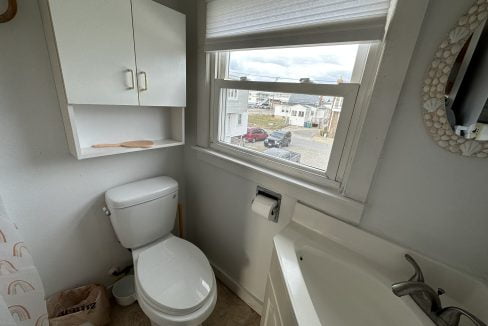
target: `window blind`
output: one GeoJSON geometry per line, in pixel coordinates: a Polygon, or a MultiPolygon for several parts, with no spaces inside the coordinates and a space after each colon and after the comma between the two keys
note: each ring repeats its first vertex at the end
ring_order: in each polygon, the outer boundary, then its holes
{"type": "Polygon", "coordinates": [[[375,29],[370,33],[377,37],[378,29],[384,28],[387,14],[390,4],[390,0],[245,0],[211,0],[207,2],[206,35],[207,43],[217,44],[219,40],[262,38],[266,34],[282,35],[294,31],[322,27],[323,32],[326,25],[343,26],[351,24],[356,29],[375,29]]]}

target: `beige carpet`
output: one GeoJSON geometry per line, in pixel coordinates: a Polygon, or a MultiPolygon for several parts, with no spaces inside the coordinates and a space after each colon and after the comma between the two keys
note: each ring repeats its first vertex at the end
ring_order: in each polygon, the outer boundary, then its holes
{"type": "MultiPolygon", "coordinates": [[[[202,324],[205,326],[258,326],[260,322],[260,316],[222,284],[218,281],[218,297],[215,309],[209,318],[202,324]]],[[[137,303],[127,307],[123,307],[113,304],[112,313],[112,321],[111,325],[116,326],[150,326],[150,321],[144,314],[137,303]]]]}

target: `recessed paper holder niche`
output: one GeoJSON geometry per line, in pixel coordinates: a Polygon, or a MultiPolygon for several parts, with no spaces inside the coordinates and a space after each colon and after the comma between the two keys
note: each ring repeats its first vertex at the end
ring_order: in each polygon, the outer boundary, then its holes
{"type": "Polygon", "coordinates": [[[278,222],[281,204],[282,196],[281,194],[275,192],[260,186],[257,186],[256,192],[256,196],[260,195],[277,201],[276,207],[272,210],[272,214],[271,212],[273,218],[270,220],[275,223],[277,223],[278,222]]]}

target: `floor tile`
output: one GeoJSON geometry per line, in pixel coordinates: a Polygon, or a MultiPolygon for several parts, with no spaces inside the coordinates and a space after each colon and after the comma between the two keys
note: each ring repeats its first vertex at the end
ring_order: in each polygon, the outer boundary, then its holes
{"type": "MultiPolygon", "coordinates": [[[[260,316],[226,287],[220,282],[218,282],[218,297],[215,309],[209,318],[203,324],[203,326],[258,326],[260,322],[260,316]]],[[[127,307],[123,307],[113,304],[111,318],[112,316],[112,326],[150,326],[150,321],[142,311],[137,303],[127,307]]]]}

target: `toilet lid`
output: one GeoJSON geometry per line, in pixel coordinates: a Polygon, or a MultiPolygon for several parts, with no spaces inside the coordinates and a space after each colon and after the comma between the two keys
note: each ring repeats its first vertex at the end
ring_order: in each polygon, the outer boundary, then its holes
{"type": "Polygon", "coordinates": [[[138,258],[136,277],[141,290],[146,298],[161,311],[173,315],[184,315],[198,310],[205,302],[214,286],[214,275],[207,258],[196,246],[185,240],[175,237],[171,237],[141,252],[138,258]]]}

